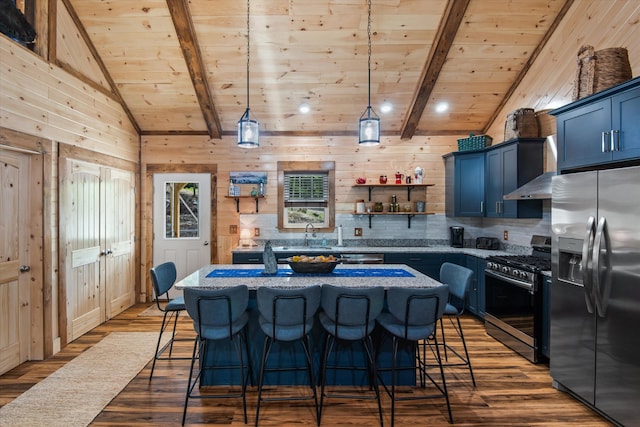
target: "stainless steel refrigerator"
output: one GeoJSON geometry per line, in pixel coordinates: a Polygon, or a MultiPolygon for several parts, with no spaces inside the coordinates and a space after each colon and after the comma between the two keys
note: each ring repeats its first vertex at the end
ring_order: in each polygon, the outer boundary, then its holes
{"type": "Polygon", "coordinates": [[[552,264],[550,370],[555,385],[560,389],[566,390],[620,424],[628,426],[640,426],[640,167],[624,168],[559,175],[553,178],[552,203],[552,264]]]}

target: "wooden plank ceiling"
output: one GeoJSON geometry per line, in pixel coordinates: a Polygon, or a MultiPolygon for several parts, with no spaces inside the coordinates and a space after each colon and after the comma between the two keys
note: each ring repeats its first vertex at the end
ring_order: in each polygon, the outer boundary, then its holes
{"type": "MultiPolygon", "coordinates": [[[[372,0],[371,105],[381,118],[383,134],[410,138],[416,135],[445,135],[483,132],[506,101],[573,0],[372,0]],[[435,111],[437,102],[449,102],[450,108],[444,115],[435,111]],[[393,106],[392,112],[382,114],[380,107],[385,101],[393,106]]],[[[237,0],[108,0],[62,0],[65,10],[58,10],[58,16],[73,16],[79,33],[103,72],[84,76],[103,86],[106,79],[113,96],[122,102],[142,134],[203,134],[215,138],[236,133],[236,123],[247,107],[247,1],[237,0]]],[[[367,0],[250,0],[249,105],[264,135],[355,135],[358,118],[367,105],[368,86],[367,29],[367,0]],[[298,112],[300,103],[310,104],[311,112],[305,115],[298,112]]]]}

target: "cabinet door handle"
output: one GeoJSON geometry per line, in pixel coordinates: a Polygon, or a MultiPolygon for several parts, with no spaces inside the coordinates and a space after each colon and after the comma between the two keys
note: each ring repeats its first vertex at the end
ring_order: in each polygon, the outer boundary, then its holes
{"type": "Polygon", "coordinates": [[[621,151],[620,136],[620,131],[618,130],[612,130],[611,133],[611,150],[614,151],[621,151]]]}
{"type": "Polygon", "coordinates": [[[615,150],[614,135],[615,130],[611,130],[609,133],[609,151],[612,152],[617,150],[615,150]]]}
{"type": "Polygon", "coordinates": [[[605,153],[609,151],[610,144],[611,143],[606,140],[610,138],[610,133],[608,132],[604,132],[604,130],[601,134],[601,152],[605,153]]]}
{"type": "Polygon", "coordinates": [[[484,213],[484,201],[481,201],[480,204],[480,212],[483,213],[484,213]]]}
{"type": "Polygon", "coordinates": [[[500,203],[498,200],[496,203],[495,209],[495,213],[500,213],[500,203]]]}

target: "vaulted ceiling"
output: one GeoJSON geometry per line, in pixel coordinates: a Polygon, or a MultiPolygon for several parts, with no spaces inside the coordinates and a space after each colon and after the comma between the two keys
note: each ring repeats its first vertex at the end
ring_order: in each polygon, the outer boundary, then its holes
{"type": "MultiPolygon", "coordinates": [[[[368,85],[367,0],[250,0],[250,53],[247,57],[247,0],[63,0],[58,12],[58,56],[69,66],[121,101],[140,134],[208,134],[212,139],[236,132],[236,123],[247,108],[247,62],[249,58],[250,106],[263,134],[284,135],[355,135],[358,118],[367,105],[368,85]],[[83,43],[88,54],[73,53],[73,43],[83,43]],[[304,115],[297,110],[301,103],[309,104],[311,111],[304,115]],[[73,27],[77,34],[63,30],[73,27]]],[[[371,105],[381,118],[383,135],[411,136],[480,133],[491,123],[574,0],[372,0],[371,29],[371,105]],[[444,113],[435,112],[436,104],[447,101],[450,109],[444,113]],[[392,104],[392,111],[383,114],[379,108],[385,102],[392,104]]]]}

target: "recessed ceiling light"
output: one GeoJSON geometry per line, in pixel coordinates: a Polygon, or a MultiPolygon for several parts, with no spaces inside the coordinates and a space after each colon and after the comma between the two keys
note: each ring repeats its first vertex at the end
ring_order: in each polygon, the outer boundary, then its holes
{"type": "Polygon", "coordinates": [[[444,102],[441,102],[437,104],[435,108],[436,112],[441,113],[447,111],[449,106],[448,103],[444,102]]]}
{"type": "Polygon", "coordinates": [[[305,114],[309,113],[311,111],[311,107],[309,104],[305,103],[299,105],[299,109],[298,109],[300,113],[305,114]]]}
{"type": "Polygon", "coordinates": [[[380,109],[381,113],[387,113],[391,112],[393,108],[392,104],[388,102],[384,102],[381,106],[380,109]]]}

